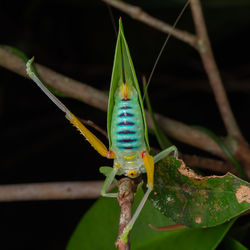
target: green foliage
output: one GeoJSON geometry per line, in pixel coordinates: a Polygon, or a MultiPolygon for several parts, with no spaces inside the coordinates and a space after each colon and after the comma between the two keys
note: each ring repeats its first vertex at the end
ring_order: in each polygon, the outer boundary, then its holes
{"type": "Polygon", "coordinates": [[[155,181],[154,192],[150,195],[150,199],[153,203],[155,207],[168,217],[174,220],[176,223],[185,225],[191,227],[199,228],[212,227],[223,223],[239,215],[250,208],[249,197],[249,192],[250,184],[229,173],[223,176],[218,176],[202,177],[197,175],[190,169],[185,166],[184,162],[177,160],[173,157],[168,157],[167,159],[163,160],[156,164],[155,173],[155,181]]]}
{"type": "MultiPolygon", "coordinates": [[[[150,228],[149,223],[159,227],[174,224],[174,222],[163,215],[156,209],[153,206],[150,202],[147,202],[134,226],[130,238],[132,250],[146,249],[166,249],[166,245],[171,250],[187,249],[185,250],[208,250],[216,248],[232,225],[233,221],[221,225],[216,227],[205,229],[184,229],[166,232],[156,231],[150,228]]],[[[75,250],[116,249],[114,243],[116,240],[118,229],[120,209],[116,199],[106,198],[101,198],[95,203],[83,217],[79,223],[68,244],[67,250],[75,250]]],[[[144,193],[140,190],[136,194],[134,205],[133,207],[136,208],[144,193]]]]}
{"type": "MultiPolygon", "coordinates": [[[[197,176],[194,172],[186,167],[183,162],[179,161],[172,157],[166,159],[156,164],[155,175],[155,184],[154,191],[150,196],[151,203],[147,202],[134,227],[131,233],[131,249],[166,249],[166,245],[170,250],[181,249],[203,250],[215,249],[223,239],[221,246],[226,249],[239,250],[247,249],[233,238],[223,238],[232,225],[235,219],[231,220],[250,208],[250,203],[244,197],[249,191],[250,187],[248,183],[231,174],[220,177],[216,176],[206,177],[197,176]],[[174,224],[179,223],[191,227],[186,229],[178,230],[167,232],[156,231],[150,228],[147,224],[152,224],[158,227],[174,224]]],[[[93,205],[93,206],[83,217],[72,236],[66,250],[96,249],[115,249],[114,244],[117,236],[119,220],[120,209],[116,199],[102,198],[93,205]]],[[[122,70],[121,59],[121,48],[123,52],[125,74],[133,83],[139,94],[140,92],[132,61],[124,35],[121,20],[120,25],[115,54],[110,91],[108,119],[108,130],[110,131],[111,120],[114,103],[114,96],[117,85],[121,79],[122,70]]],[[[162,140],[163,134],[154,120],[156,134],[161,147],[164,148],[167,141],[162,140]]],[[[9,50],[26,62],[28,59],[26,55],[13,47],[3,47],[9,50]]],[[[145,139],[148,145],[146,121],[141,96],[139,95],[139,100],[144,118],[145,139]]],[[[136,208],[143,195],[141,189],[136,196],[134,207],[136,208]]],[[[99,170],[106,175],[112,169],[108,167],[104,167],[99,170]]],[[[53,94],[64,96],[64,94],[50,89],[53,94]]],[[[229,158],[235,164],[234,159],[231,154],[226,152],[229,158]]],[[[153,112],[151,109],[151,117],[154,118],[153,112]]],[[[148,105],[150,108],[150,103],[148,99],[148,105]]]]}
{"type": "Polygon", "coordinates": [[[238,241],[233,238],[229,237],[225,237],[221,244],[220,243],[220,248],[224,250],[246,250],[248,249],[244,246],[238,241]]]}

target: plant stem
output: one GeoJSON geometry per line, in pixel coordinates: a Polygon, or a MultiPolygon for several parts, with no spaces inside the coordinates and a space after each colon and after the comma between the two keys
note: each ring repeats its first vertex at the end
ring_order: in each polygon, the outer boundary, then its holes
{"type": "Polygon", "coordinates": [[[194,22],[197,35],[198,45],[198,50],[206,72],[208,76],[210,84],[214,93],[216,101],[222,117],[224,124],[229,135],[240,140],[244,140],[235,118],[232,112],[227,96],[226,92],[223,85],[221,77],[213,54],[204,19],[200,2],[199,0],[190,0],[190,5],[192,12],[194,22]]]}
{"type": "Polygon", "coordinates": [[[55,200],[78,199],[95,199],[100,197],[100,190],[103,184],[103,181],[83,181],[79,182],[64,182],[42,183],[24,184],[20,184],[0,185],[0,202],[7,202],[35,200],[55,200]]]}
{"type": "Polygon", "coordinates": [[[119,184],[118,189],[118,201],[121,209],[120,211],[120,215],[119,230],[117,240],[115,244],[119,249],[120,250],[129,250],[130,248],[129,235],[128,236],[128,240],[125,244],[120,240],[120,236],[123,232],[124,229],[131,219],[132,217],[132,207],[134,198],[134,194],[136,191],[136,185],[134,181],[128,178],[123,178],[117,183],[119,184]]]}
{"type": "Polygon", "coordinates": [[[195,155],[182,154],[181,156],[183,160],[189,167],[194,168],[200,169],[204,169],[217,172],[220,173],[227,174],[225,173],[230,172],[234,174],[237,174],[237,172],[233,165],[228,162],[223,161],[219,160],[211,159],[212,158],[203,157],[195,155]]]}
{"type": "Polygon", "coordinates": [[[196,37],[192,34],[188,32],[178,29],[177,28],[173,29],[172,25],[166,23],[150,15],[137,6],[126,3],[122,1],[112,0],[102,0],[106,3],[124,12],[129,15],[133,18],[142,22],[150,26],[167,34],[171,34],[174,37],[187,43],[192,47],[196,47],[196,37]]]}
{"type": "Polygon", "coordinates": [[[89,126],[93,128],[99,132],[106,137],[107,141],[108,139],[108,135],[106,131],[92,121],[90,120],[86,120],[78,117],[79,120],[84,124],[89,126]]]}
{"type": "MultiPolygon", "coordinates": [[[[49,86],[74,98],[84,102],[103,111],[107,111],[108,101],[108,96],[101,91],[78,81],[62,75],[56,72],[36,63],[35,66],[40,76],[49,86]]],[[[203,132],[195,129],[183,123],[155,113],[155,119],[168,136],[179,141],[209,152],[225,159],[225,155],[218,145],[206,134],[203,132]]],[[[24,61],[19,56],[0,46],[0,66],[10,70],[27,78],[24,61]]],[[[234,147],[231,151],[244,165],[246,174],[250,177],[250,168],[248,168],[250,162],[250,149],[247,143],[243,143],[242,141],[236,141],[234,147]]],[[[152,121],[148,112],[146,110],[147,122],[148,127],[152,129],[154,128],[152,121]]]]}

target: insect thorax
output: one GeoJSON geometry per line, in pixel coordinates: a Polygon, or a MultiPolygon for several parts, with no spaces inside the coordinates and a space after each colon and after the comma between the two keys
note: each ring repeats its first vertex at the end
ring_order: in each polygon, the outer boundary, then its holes
{"type": "Polygon", "coordinates": [[[127,156],[129,155],[123,153],[114,159],[114,167],[115,167],[119,168],[119,173],[132,178],[138,177],[141,173],[145,173],[146,171],[143,160],[140,155],[140,153],[136,153],[133,155],[127,156]]]}

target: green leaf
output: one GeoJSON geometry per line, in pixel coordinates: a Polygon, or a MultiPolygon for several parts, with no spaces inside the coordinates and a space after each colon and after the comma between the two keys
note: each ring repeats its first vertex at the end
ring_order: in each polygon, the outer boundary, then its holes
{"type": "Polygon", "coordinates": [[[247,248],[238,241],[231,237],[225,237],[225,238],[220,245],[220,249],[227,250],[246,250],[249,248],[247,248]]]}
{"type": "Polygon", "coordinates": [[[140,106],[143,118],[145,138],[146,146],[149,151],[148,135],[145,114],[142,100],[140,90],[135,71],[126,40],[124,34],[121,18],[120,17],[119,24],[119,29],[116,46],[114,60],[111,80],[109,96],[108,112],[107,127],[109,138],[109,144],[111,148],[111,137],[110,139],[111,131],[111,124],[114,105],[115,99],[115,94],[118,87],[123,81],[122,77],[124,72],[127,81],[133,85],[136,90],[138,94],[138,99],[140,106]]]}
{"type": "Polygon", "coordinates": [[[169,249],[174,250],[178,250],[182,249],[189,250],[211,250],[216,248],[224,237],[232,225],[234,221],[228,222],[216,227],[204,229],[190,229],[177,231],[167,232],[166,235],[162,235],[156,240],[152,241],[148,240],[143,245],[143,243],[135,250],[150,250],[154,249],[161,250],[169,249]]]}
{"type": "MultiPolygon", "coordinates": [[[[66,250],[94,249],[116,249],[114,246],[116,239],[118,231],[120,208],[118,203],[116,199],[108,198],[100,198],[83,217],[78,225],[69,242],[66,250]]],[[[163,226],[167,224],[173,223],[173,222],[160,213],[154,208],[150,202],[147,202],[144,208],[142,213],[139,218],[136,222],[133,230],[131,236],[131,242],[145,241],[145,237],[153,237],[162,233],[163,232],[153,231],[148,225],[148,223],[156,222],[156,225],[163,226]]],[[[138,205],[143,195],[142,189],[137,194],[135,198],[134,205],[134,209],[138,205]]]]}
{"type": "MultiPolygon", "coordinates": [[[[208,250],[215,249],[231,226],[233,221],[224,224],[217,227],[206,229],[186,229],[164,232],[156,231],[150,228],[147,224],[152,224],[159,227],[173,224],[173,221],[161,214],[158,210],[154,208],[150,202],[146,202],[145,206],[142,211],[132,230],[130,240],[132,250],[144,249],[166,249],[177,250],[181,249],[190,250],[208,250]]],[[[83,217],[79,223],[70,240],[67,246],[66,250],[75,250],[116,249],[114,245],[117,236],[120,210],[117,200],[109,198],[102,198],[97,201],[83,217]]],[[[133,208],[136,208],[143,195],[143,193],[140,189],[136,195],[133,208]]]]}
{"type": "Polygon", "coordinates": [[[174,220],[176,223],[185,225],[191,227],[199,228],[212,227],[223,223],[239,215],[250,208],[250,184],[229,173],[223,176],[217,176],[203,177],[199,176],[185,165],[181,160],[178,160],[173,157],[169,157],[156,164],[155,173],[155,179],[154,192],[150,195],[150,199],[153,203],[155,207],[168,217],[174,220]]]}

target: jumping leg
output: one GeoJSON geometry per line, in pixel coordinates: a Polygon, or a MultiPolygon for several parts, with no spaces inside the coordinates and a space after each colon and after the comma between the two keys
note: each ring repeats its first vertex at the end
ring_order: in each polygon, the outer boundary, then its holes
{"type": "Polygon", "coordinates": [[[115,156],[113,152],[108,150],[104,144],[91,132],[81,123],[73,113],[71,113],[69,109],[56,97],[48,90],[36,74],[32,65],[34,58],[33,58],[28,61],[26,65],[26,69],[27,73],[29,76],[40,88],[51,100],[60,109],[65,113],[66,117],[80,132],[89,142],[99,154],[106,158],[113,159],[115,156]]]}

